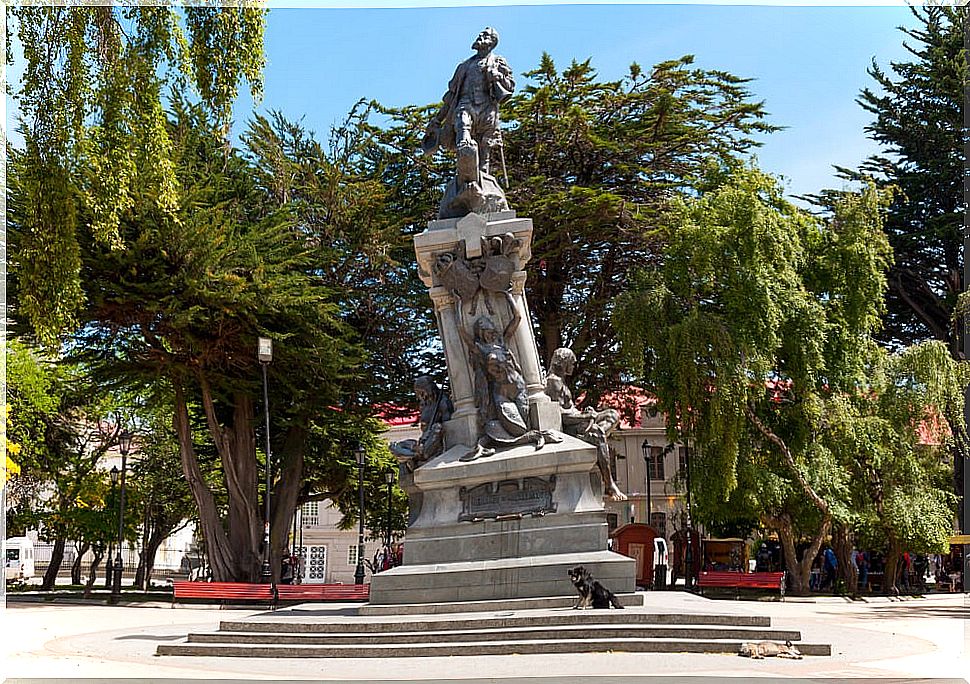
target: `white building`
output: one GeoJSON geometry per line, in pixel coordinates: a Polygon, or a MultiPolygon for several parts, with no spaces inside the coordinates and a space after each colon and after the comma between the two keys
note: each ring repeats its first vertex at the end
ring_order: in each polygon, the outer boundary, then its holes
{"type": "Polygon", "coordinates": [[[629,498],[624,502],[606,501],[608,523],[611,532],[619,526],[632,522],[651,524],[663,536],[669,539],[674,532],[685,527],[685,505],[687,449],[683,444],[670,444],[667,440],[664,416],[653,409],[652,402],[644,402],[638,407],[639,419],[633,424],[623,424],[609,437],[612,454],[611,464],[617,484],[629,498]],[[650,499],[651,519],[647,521],[647,465],[642,446],[646,440],[650,450],[650,499]]]}

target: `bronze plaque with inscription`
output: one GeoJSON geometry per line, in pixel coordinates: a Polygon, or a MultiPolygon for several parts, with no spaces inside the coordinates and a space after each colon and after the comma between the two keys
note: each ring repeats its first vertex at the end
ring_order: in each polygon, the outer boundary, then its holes
{"type": "Polygon", "coordinates": [[[556,506],[552,500],[552,493],[555,487],[555,475],[548,478],[532,477],[483,484],[470,488],[463,487],[458,491],[463,507],[458,521],[481,520],[508,516],[539,515],[555,512],[556,506]]]}

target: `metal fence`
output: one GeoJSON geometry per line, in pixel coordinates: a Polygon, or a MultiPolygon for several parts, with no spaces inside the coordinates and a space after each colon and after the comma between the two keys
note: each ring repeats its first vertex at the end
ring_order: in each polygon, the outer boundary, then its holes
{"type": "MultiPolygon", "coordinates": [[[[184,551],[162,548],[157,551],[154,566],[155,571],[179,570],[184,551]]],[[[49,565],[53,547],[52,543],[38,542],[34,546],[34,553],[35,565],[45,567],[49,565]]],[[[122,558],[126,567],[132,569],[136,567],[139,559],[138,548],[127,543],[122,549],[122,558]]],[[[72,543],[68,543],[65,548],[61,569],[68,568],[75,562],[78,550],[72,543]]],[[[88,550],[82,558],[82,564],[90,564],[94,557],[93,551],[88,550]]],[[[112,551],[112,559],[116,556],[117,552],[116,546],[112,551]]]]}

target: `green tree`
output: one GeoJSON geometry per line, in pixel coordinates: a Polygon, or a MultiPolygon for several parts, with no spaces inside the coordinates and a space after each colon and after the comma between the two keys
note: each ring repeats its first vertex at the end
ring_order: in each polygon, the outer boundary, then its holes
{"type": "Polygon", "coordinates": [[[662,259],[663,239],[660,229],[669,199],[693,192],[710,168],[725,165],[757,146],[753,136],[777,129],[764,121],[763,104],[751,101],[745,80],[722,71],[692,68],[693,56],[661,62],[645,73],[635,62],[624,80],[602,81],[587,59],[559,70],[549,56],[544,54],[537,68],[525,74],[528,81],[502,113],[510,128],[505,132],[511,206],[534,221],[533,262],[527,285],[528,304],[538,323],[537,343],[546,362],[557,347],[570,346],[578,357],[576,384],[586,389],[594,402],[600,393],[626,384],[616,354],[618,341],[611,315],[613,299],[627,288],[631,273],[641,265],[662,259]]]}
{"type": "Polygon", "coordinates": [[[414,255],[410,235],[401,225],[417,225],[432,203],[404,197],[400,173],[408,164],[400,141],[391,140],[396,132],[381,131],[367,121],[379,108],[378,104],[358,104],[323,144],[312,133],[278,113],[254,118],[243,137],[246,155],[268,207],[287,210],[320,259],[314,276],[341,293],[338,304],[341,316],[368,352],[359,369],[367,381],[359,383],[351,400],[362,406],[394,406],[412,395],[413,378],[426,372],[441,373],[444,364],[429,352],[436,331],[426,290],[413,273],[414,255]]]}
{"type": "Polygon", "coordinates": [[[719,515],[725,505],[748,516],[755,512],[764,525],[778,531],[796,592],[805,591],[811,565],[844,499],[845,475],[829,442],[821,437],[827,427],[828,403],[843,394],[862,391],[872,334],[878,325],[885,270],[890,258],[879,215],[884,199],[873,189],[841,198],[829,220],[819,220],[785,201],[776,182],[756,170],[737,168],[725,178],[719,178],[698,199],[675,202],[671,222],[665,231],[666,248],[663,263],[643,271],[632,288],[618,300],[614,321],[621,333],[625,359],[658,397],[658,406],[669,418],[670,439],[683,439],[696,447],[699,473],[696,495],[700,517],[719,515]],[[805,535],[812,542],[799,558],[795,545],[805,535]]]}
{"type": "MultiPolygon", "coordinates": [[[[879,340],[898,350],[930,338],[945,342],[955,359],[962,356],[960,331],[965,315],[957,305],[958,296],[965,289],[963,244],[964,216],[967,207],[963,190],[965,161],[963,153],[967,140],[964,119],[965,92],[968,75],[965,37],[969,26],[967,6],[912,7],[917,27],[900,29],[908,39],[903,43],[912,57],[907,61],[892,62],[887,70],[874,61],[869,71],[876,87],[863,89],[857,102],[874,117],[866,129],[868,136],[884,148],[855,170],[839,168],[844,178],[870,182],[896,190],[883,224],[896,258],[888,273],[885,321],[879,340]]],[[[954,442],[954,488],[959,491],[968,453],[954,442]]],[[[823,198],[838,193],[822,192],[823,198]]]]}
{"type": "MultiPolygon", "coordinates": [[[[118,226],[126,250],[113,249],[89,238],[80,244],[85,301],[71,351],[108,387],[152,388],[172,404],[182,469],[195,499],[213,573],[217,579],[255,580],[259,575],[265,496],[262,474],[265,463],[261,376],[254,349],[258,335],[275,339],[274,360],[268,367],[273,446],[272,520],[274,557],[282,549],[296,505],[312,492],[340,492],[350,486],[354,444],[366,442],[377,460],[390,458],[374,445],[378,422],[365,419],[375,395],[360,388],[387,384],[391,364],[364,366],[368,358],[361,345],[387,333],[370,334],[373,317],[363,316],[346,290],[354,286],[355,254],[381,255],[381,218],[366,222],[375,182],[343,176],[323,158],[306,162],[307,185],[281,202],[266,182],[267,149],[250,151],[247,158],[223,146],[218,129],[201,108],[175,100],[169,134],[180,193],[178,210],[174,216],[148,201],[135,203],[118,226]],[[222,480],[214,483],[209,475],[210,456],[217,459],[222,480]]],[[[23,179],[30,156],[13,153],[11,233],[17,239],[23,226],[23,179]]],[[[81,197],[77,204],[84,220],[88,208],[81,197]]],[[[370,292],[380,291],[379,282],[369,282],[370,292]]]]}
{"type": "MultiPolygon", "coordinates": [[[[42,524],[45,536],[54,543],[51,560],[42,585],[44,589],[52,588],[62,561],[66,542],[73,539],[84,549],[95,548],[94,573],[108,543],[117,534],[117,512],[108,505],[107,480],[102,466],[105,455],[117,445],[120,428],[115,397],[102,391],[82,368],[72,364],[55,364],[16,341],[9,341],[7,352],[7,387],[13,415],[21,418],[10,427],[23,447],[21,469],[16,479],[24,478],[32,485],[23,489],[12,513],[22,526],[42,524]]],[[[125,522],[126,529],[133,530],[130,514],[125,522]]],[[[75,574],[79,577],[80,567],[78,563],[75,574]]]]}
{"type": "Polygon", "coordinates": [[[966,6],[912,7],[919,26],[900,29],[911,42],[904,43],[912,57],[910,61],[892,62],[888,71],[874,62],[869,72],[878,87],[863,89],[858,103],[875,117],[865,130],[870,138],[884,147],[883,152],[868,159],[858,171],[841,170],[848,178],[874,177],[880,185],[898,187],[886,217],[885,228],[896,259],[888,274],[886,325],[881,337],[895,346],[907,346],[928,338],[944,341],[956,357],[961,343],[952,320],[957,295],[967,286],[962,282],[964,213],[966,208],[963,186],[965,163],[963,151],[967,141],[964,119],[965,91],[967,84],[967,56],[965,39],[970,11],[966,6]]]}
{"type": "MultiPolygon", "coordinates": [[[[132,461],[130,477],[127,482],[126,509],[130,507],[139,523],[139,558],[135,572],[134,585],[148,590],[158,548],[169,536],[188,525],[192,518],[193,501],[191,492],[182,473],[178,444],[172,422],[173,410],[169,393],[167,397],[151,397],[149,401],[145,401],[136,421],[137,429],[135,457],[132,461]]],[[[209,482],[213,479],[211,463],[204,463],[209,482]]]]}
{"type": "Polygon", "coordinates": [[[336,260],[313,247],[287,209],[269,208],[253,180],[250,167],[235,151],[227,151],[199,108],[177,106],[170,133],[182,195],[178,216],[170,217],[149,205],[136,205],[133,216],[120,224],[127,250],[112,250],[92,242],[81,251],[87,302],[78,350],[109,381],[146,386],[162,380],[170,385],[183,472],[195,498],[215,578],[253,581],[259,577],[263,523],[261,462],[265,461],[261,414],[261,376],[255,353],[258,336],[274,338],[274,359],[268,368],[275,474],[283,476],[273,485],[274,548],[282,544],[303,478],[306,445],[313,419],[333,406],[349,415],[356,413],[344,400],[364,355],[350,328],[341,320],[338,291],[317,274],[336,260]],[[214,491],[201,468],[197,452],[200,442],[214,445],[224,480],[221,491],[214,491]],[[219,497],[225,496],[227,519],[223,521],[219,497]]]}
{"type": "MultiPolygon", "coordinates": [[[[422,228],[436,209],[438,187],[450,170],[448,162],[419,160],[413,154],[421,139],[413,134],[422,118],[418,109],[388,111],[376,103],[359,102],[323,144],[314,134],[279,113],[254,118],[243,137],[246,156],[268,207],[285,208],[320,258],[315,276],[341,294],[338,305],[341,317],[368,352],[359,367],[360,380],[349,387],[343,404],[369,412],[376,408],[389,415],[414,403],[413,380],[419,374],[431,374],[444,381],[444,366],[426,290],[414,273],[413,233],[422,228]],[[370,119],[390,115],[412,123],[407,126],[380,127],[370,119]]],[[[385,428],[377,421],[326,408],[311,425],[301,484],[294,505],[331,498],[345,514],[341,524],[349,529],[358,523],[357,477],[353,449],[358,440],[362,420],[369,434],[377,434],[385,428]]],[[[370,461],[365,471],[366,526],[374,532],[386,526],[386,487],[382,474],[396,463],[381,440],[369,439],[366,443],[370,461]]],[[[392,529],[404,530],[406,519],[406,496],[394,487],[392,529]]],[[[285,527],[288,518],[273,523],[285,527]]]]}
{"type": "Polygon", "coordinates": [[[213,115],[224,138],[228,133],[232,106],[241,80],[246,79],[255,98],[260,96],[264,10],[257,7],[157,7],[18,6],[7,14],[24,53],[25,77],[13,93],[19,111],[26,161],[21,174],[21,228],[16,247],[19,314],[48,345],[73,327],[84,297],[81,280],[81,243],[89,239],[112,251],[126,247],[119,228],[139,202],[174,219],[179,200],[173,147],[164,109],[167,86],[180,93],[192,88],[213,115]]]}
{"type": "Polygon", "coordinates": [[[873,353],[868,391],[844,398],[842,408],[832,412],[831,432],[839,455],[847,470],[850,506],[846,527],[871,543],[887,549],[884,591],[894,593],[901,553],[946,553],[957,501],[951,487],[953,442],[965,451],[968,439],[963,414],[963,393],[970,380],[966,365],[954,360],[943,342],[927,341],[890,356],[880,348],[873,353]]]}

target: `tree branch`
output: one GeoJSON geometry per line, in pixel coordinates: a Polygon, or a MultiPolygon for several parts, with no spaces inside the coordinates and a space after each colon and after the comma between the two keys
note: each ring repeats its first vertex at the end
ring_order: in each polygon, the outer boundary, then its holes
{"type": "Polygon", "coordinates": [[[798,467],[792,454],[784,440],[772,431],[758,418],[750,404],[746,402],[745,409],[748,418],[760,433],[780,450],[787,464],[799,483],[802,489],[827,520],[831,515],[829,506],[807,481],[798,467]]]}

